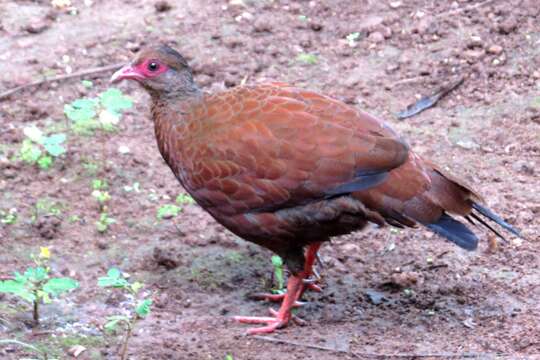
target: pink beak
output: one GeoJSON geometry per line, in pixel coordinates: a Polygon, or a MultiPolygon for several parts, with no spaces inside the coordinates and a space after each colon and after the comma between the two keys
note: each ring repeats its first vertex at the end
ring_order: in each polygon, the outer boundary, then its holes
{"type": "Polygon", "coordinates": [[[129,64],[124,66],[113,74],[110,80],[111,83],[116,83],[125,79],[132,80],[141,80],[145,78],[142,74],[141,74],[134,68],[133,68],[131,64],[129,64]]]}

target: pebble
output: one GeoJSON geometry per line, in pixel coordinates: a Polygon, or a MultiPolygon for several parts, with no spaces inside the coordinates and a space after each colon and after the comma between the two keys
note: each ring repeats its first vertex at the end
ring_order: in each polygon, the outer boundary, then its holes
{"type": "Polygon", "coordinates": [[[489,54],[498,55],[502,53],[503,52],[503,48],[502,46],[493,44],[494,45],[489,46],[487,50],[487,51],[489,54]]]}
{"type": "Polygon", "coordinates": [[[157,1],[154,5],[156,12],[165,12],[171,10],[172,6],[171,5],[168,1],[162,0],[161,1],[157,1]]]}
{"type": "Polygon", "coordinates": [[[470,49],[472,50],[467,50],[464,52],[465,58],[466,58],[471,62],[475,62],[479,60],[483,57],[485,53],[483,49],[473,49],[475,50],[470,49]]]}
{"type": "Polygon", "coordinates": [[[24,29],[27,32],[31,34],[38,34],[44,31],[49,28],[49,23],[42,20],[36,20],[25,26],[24,29]]]}
{"type": "Polygon", "coordinates": [[[528,162],[524,160],[518,160],[512,164],[512,169],[517,172],[526,174],[530,175],[534,175],[534,164],[528,162]]]}
{"type": "Polygon", "coordinates": [[[384,41],[385,39],[384,35],[380,32],[377,31],[372,33],[368,36],[368,40],[374,43],[380,43],[384,41]]]}
{"type": "Polygon", "coordinates": [[[512,17],[505,20],[498,25],[498,32],[504,35],[510,34],[516,30],[518,26],[517,21],[515,18],[512,17]]]}
{"type": "Polygon", "coordinates": [[[485,46],[484,45],[484,43],[481,37],[479,36],[471,36],[468,43],[467,42],[467,47],[470,49],[481,47],[485,46]]]}
{"type": "Polygon", "coordinates": [[[273,24],[267,19],[262,17],[258,17],[255,21],[253,25],[256,32],[272,32],[273,28],[273,24]]]}

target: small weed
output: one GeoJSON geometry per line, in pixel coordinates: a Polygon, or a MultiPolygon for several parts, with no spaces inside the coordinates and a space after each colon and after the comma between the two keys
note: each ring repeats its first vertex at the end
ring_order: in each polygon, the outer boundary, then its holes
{"type": "Polygon", "coordinates": [[[284,289],[284,268],[283,261],[281,257],[277,255],[273,255],[271,259],[273,267],[274,267],[273,277],[275,285],[275,286],[272,290],[273,293],[283,293],[284,289]]]}
{"type": "Polygon", "coordinates": [[[81,218],[77,215],[70,215],[68,218],[68,222],[71,223],[75,223],[81,221],[81,218]]]}
{"type": "Polygon", "coordinates": [[[48,266],[51,255],[49,248],[45,247],[41,247],[40,254],[36,256],[32,254],[31,257],[36,267],[28,267],[24,273],[14,272],[14,279],[10,280],[0,281],[0,293],[11,293],[33,304],[33,314],[34,326],[39,325],[39,305],[43,303],[51,303],[51,297],[56,297],[64,293],[79,287],[78,282],[73,279],[67,277],[57,278],[50,276],[50,267],[48,266]]]}
{"type": "Polygon", "coordinates": [[[296,58],[297,61],[303,63],[303,64],[312,65],[316,64],[318,62],[318,58],[317,55],[309,53],[300,53],[296,58]]]}
{"type": "Polygon", "coordinates": [[[131,99],[123,94],[121,91],[115,88],[111,88],[99,94],[97,98],[82,98],[74,100],[73,102],[64,106],[64,113],[72,122],[72,128],[76,133],[86,135],[92,135],[95,130],[115,131],[123,111],[132,107],[133,104],[131,99]]]}
{"type": "Polygon", "coordinates": [[[97,175],[101,167],[98,163],[90,159],[84,159],[82,163],[82,167],[83,167],[87,176],[93,176],[97,175]]]}
{"type": "Polygon", "coordinates": [[[47,352],[35,346],[18,340],[12,339],[0,339],[0,346],[5,345],[16,345],[36,353],[40,355],[42,359],[47,360],[53,360],[55,359],[50,359],[47,352]]]}
{"type": "Polygon", "coordinates": [[[111,199],[110,194],[105,190],[108,188],[108,184],[106,180],[94,179],[92,182],[92,195],[97,201],[99,205],[100,212],[106,212],[107,208],[106,207],[106,203],[111,199]]]}
{"type": "Polygon", "coordinates": [[[157,219],[161,220],[164,219],[169,219],[177,216],[180,212],[182,210],[181,207],[171,204],[167,204],[158,208],[157,213],[157,219]]]}
{"type": "Polygon", "coordinates": [[[93,87],[93,82],[89,80],[82,80],[81,83],[85,88],[89,88],[93,87]]]}
{"type": "Polygon", "coordinates": [[[134,328],[139,320],[146,318],[150,314],[152,301],[147,294],[141,294],[141,290],[144,285],[139,282],[135,282],[131,283],[127,280],[127,276],[116,268],[112,268],[107,271],[107,276],[98,278],[98,286],[105,288],[113,288],[122,291],[131,298],[133,302],[133,306],[130,310],[128,315],[117,315],[108,317],[104,329],[109,332],[114,332],[122,324],[125,329],[125,334],[121,351],[121,359],[125,360],[127,357],[128,344],[134,328]]]}
{"type": "Polygon", "coordinates": [[[92,189],[95,190],[105,190],[108,188],[108,184],[106,180],[97,179],[93,179],[92,182],[92,189]]]}
{"type": "Polygon", "coordinates": [[[61,217],[64,206],[63,204],[57,201],[52,200],[48,198],[40,198],[36,203],[34,207],[32,216],[31,218],[32,222],[36,222],[39,217],[46,216],[50,216],[61,217]]]}
{"type": "Polygon", "coordinates": [[[358,41],[360,37],[360,33],[358,32],[355,32],[348,34],[346,37],[347,42],[350,47],[356,47],[358,43],[357,41],[358,41]]]}
{"type": "Polygon", "coordinates": [[[11,225],[16,223],[17,217],[17,210],[16,208],[12,208],[7,211],[1,210],[0,211],[0,223],[7,225],[11,225]]]}
{"type": "Polygon", "coordinates": [[[20,158],[25,162],[32,165],[37,164],[42,169],[46,170],[51,167],[55,159],[66,152],[66,148],[62,145],[66,139],[66,135],[62,133],[54,134],[47,136],[44,135],[41,130],[34,126],[26,127],[23,131],[26,137],[23,141],[19,153],[20,158]]]}
{"type": "Polygon", "coordinates": [[[95,223],[97,231],[101,233],[103,233],[107,231],[110,225],[115,223],[117,221],[114,219],[109,217],[107,212],[101,212],[100,215],[99,220],[95,223]]]}
{"type": "Polygon", "coordinates": [[[195,203],[194,199],[189,195],[187,194],[181,193],[183,194],[179,194],[176,198],[176,203],[179,205],[184,205],[191,204],[195,203]]]}
{"type": "Polygon", "coordinates": [[[135,182],[131,185],[127,185],[123,187],[124,191],[127,192],[131,192],[140,193],[140,186],[139,182],[135,182]]]}

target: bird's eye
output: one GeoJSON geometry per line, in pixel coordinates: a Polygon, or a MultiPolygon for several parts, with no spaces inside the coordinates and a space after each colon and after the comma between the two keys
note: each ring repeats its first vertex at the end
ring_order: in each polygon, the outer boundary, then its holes
{"type": "Polygon", "coordinates": [[[159,66],[160,65],[156,62],[152,61],[153,62],[148,63],[147,67],[149,71],[155,72],[154,71],[158,70],[159,66]]]}

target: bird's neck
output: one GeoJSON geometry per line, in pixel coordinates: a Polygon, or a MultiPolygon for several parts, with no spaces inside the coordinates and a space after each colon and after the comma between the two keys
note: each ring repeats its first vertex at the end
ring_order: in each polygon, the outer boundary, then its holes
{"type": "Polygon", "coordinates": [[[157,143],[160,153],[175,175],[184,184],[181,174],[184,161],[183,157],[185,141],[188,137],[188,126],[187,121],[193,108],[197,106],[203,98],[203,93],[199,91],[190,96],[173,98],[160,96],[156,97],[152,96],[152,104],[151,109],[157,143]]]}

